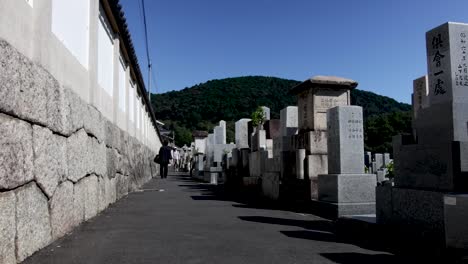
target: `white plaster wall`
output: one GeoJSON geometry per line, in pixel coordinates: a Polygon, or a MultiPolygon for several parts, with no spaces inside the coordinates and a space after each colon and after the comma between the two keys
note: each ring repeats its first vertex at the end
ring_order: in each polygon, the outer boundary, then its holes
{"type": "MultiPolygon", "coordinates": [[[[62,0],[0,0],[0,38],[5,39],[24,55],[39,64],[52,74],[62,86],[72,89],[86,102],[94,105],[108,119],[117,124],[132,135],[137,135],[134,130],[137,104],[133,104],[133,110],[130,103],[135,100],[136,92],[134,88],[133,101],[130,96],[132,90],[128,82],[130,78],[130,69],[125,69],[127,89],[125,103],[125,111],[118,111],[119,97],[119,87],[120,79],[116,79],[118,74],[109,67],[108,74],[114,76],[101,83],[113,83],[101,88],[98,81],[99,67],[99,36],[105,36],[99,28],[100,1],[93,0],[66,1],[62,0]],[[107,87],[107,92],[103,91],[107,87]]],[[[157,151],[161,145],[161,141],[148,117],[146,136],[148,144],[152,146],[157,151]]],[[[114,48],[107,53],[107,61],[112,61],[114,65],[119,61],[120,51],[118,38],[107,36],[109,40],[113,40],[114,48]]]]}

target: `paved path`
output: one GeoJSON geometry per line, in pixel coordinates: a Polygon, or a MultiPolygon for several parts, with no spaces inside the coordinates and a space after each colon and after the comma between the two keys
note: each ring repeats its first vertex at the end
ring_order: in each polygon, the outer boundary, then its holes
{"type": "Polygon", "coordinates": [[[269,263],[402,263],[398,258],[387,253],[368,250],[355,245],[339,242],[332,232],[333,222],[314,216],[279,210],[257,208],[245,204],[234,202],[217,195],[210,186],[195,182],[186,176],[173,174],[164,180],[156,179],[144,186],[142,192],[133,193],[111,206],[97,217],[84,224],[72,233],[32,256],[24,263],[45,264],[57,264],[78,263],[83,264],[106,263],[187,263],[191,264],[202,263],[269,263]]]}

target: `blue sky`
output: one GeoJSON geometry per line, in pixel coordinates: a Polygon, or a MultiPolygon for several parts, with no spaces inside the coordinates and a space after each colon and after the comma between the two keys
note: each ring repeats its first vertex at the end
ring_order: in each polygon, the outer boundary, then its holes
{"type": "MultiPolygon", "coordinates": [[[[326,0],[169,0],[145,0],[150,48],[150,56],[153,62],[157,93],[177,90],[214,79],[252,75],[272,76],[302,81],[315,75],[332,75],[350,78],[359,82],[358,89],[370,91],[409,103],[413,80],[427,73],[425,49],[425,32],[447,21],[468,22],[468,0],[462,0],[326,0]]],[[[139,0],[121,0],[143,73],[147,72],[143,25],[139,0]]]]}

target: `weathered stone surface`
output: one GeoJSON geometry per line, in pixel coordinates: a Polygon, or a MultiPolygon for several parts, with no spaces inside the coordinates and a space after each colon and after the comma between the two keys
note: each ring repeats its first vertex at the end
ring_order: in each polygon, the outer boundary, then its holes
{"type": "Polygon", "coordinates": [[[59,186],[56,191],[54,195],[50,201],[50,214],[52,233],[52,237],[54,240],[59,238],[63,236],[67,233],[71,231],[77,222],[75,221],[73,212],[74,208],[74,196],[72,195],[74,190],[73,183],[69,181],[66,181],[59,186]]]}
{"type": "Polygon", "coordinates": [[[11,192],[0,193],[0,263],[9,264],[16,264],[15,245],[16,223],[16,199],[15,194],[12,190],[11,192]]]}
{"type": "Polygon", "coordinates": [[[248,123],[252,120],[250,119],[239,119],[235,124],[235,139],[236,145],[238,149],[249,148],[249,138],[250,136],[248,128],[248,123]]]}
{"type": "Polygon", "coordinates": [[[16,108],[17,103],[17,99],[21,85],[21,77],[22,73],[20,70],[20,54],[7,42],[2,39],[0,39],[0,58],[0,110],[7,113],[13,113],[16,108]]]}
{"type": "Polygon", "coordinates": [[[261,108],[263,112],[265,119],[266,120],[270,120],[270,108],[266,107],[267,106],[262,106],[261,108]]]}
{"type": "Polygon", "coordinates": [[[17,260],[20,262],[38,250],[48,245],[51,241],[51,233],[48,203],[47,199],[35,183],[31,183],[16,190],[16,196],[17,204],[16,208],[17,230],[17,239],[16,243],[17,247],[17,260]]]}
{"type": "Polygon", "coordinates": [[[6,42],[0,39],[0,54],[2,54],[0,61],[0,82],[2,85],[0,95],[0,110],[13,114],[27,120],[45,125],[47,124],[47,94],[48,88],[56,84],[55,80],[41,67],[37,66],[11,46],[6,42]]]}
{"type": "Polygon", "coordinates": [[[84,119],[84,127],[86,131],[96,137],[99,141],[100,142],[104,142],[105,140],[105,134],[104,121],[105,119],[101,114],[94,106],[88,105],[87,106],[87,115],[83,117],[84,119]]]}
{"type": "Polygon", "coordinates": [[[84,216],[86,221],[94,217],[98,214],[99,203],[98,198],[98,190],[99,192],[98,184],[98,180],[97,176],[93,175],[89,176],[84,179],[86,187],[85,204],[84,216]]]}
{"type": "Polygon", "coordinates": [[[375,202],[375,187],[377,186],[375,174],[329,174],[327,175],[318,175],[318,194],[319,200],[328,202],[341,203],[370,203],[375,202]]]}
{"type": "Polygon", "coordinates": [[[85,208],[85,204],[87,189],[85,178],[74,184],[73,200],[73,204],[74,204],[72,213],[73,213],[74,226],[78,225],[84,221],[85,208]]]}
{"type": "Polygon", "coordinates": [[[298,110],[297,106],[288,106],[280,111],[280,119],[281,135],[284,137],[288,137],[296,134],[298,129],[298,110]]]}
{"type": "Polygon", "coordinates": [[[34,179],[33,168],[33,155],[32,128],[28,123],[11,118],[5,115],[0,114],[0,189],[12,189],[30,181],[34,179]]]}
{"type": "Polygon", "coordinates": [[[92,166],[90,167],[92,167],[90,172],[100,176],[104,176],[107,175],[107,149],[104,142],[99,143],[95,138],[90,138],[88,139],[89,143],[89,148],[88,152],[93,154],[89,156],[94,160],[90,160],[89,162],[92,166]]]}
{"type": "Polygon", "coordinates": [[[340,106],[329,109],[327,112],[328,136],[328,174],[359,174],[364,173],[364,135],[362,109],[360,106],[340,106]]]}
{"type": "Polygon", "coordinates": [[[88,136],[86,132],[82,129],[81,129],[67,139],[67,149],[68,177],[71,181],[76,182],[84,177],[91,171],[90,169],[91,165],[90,162],[93,162],[94,157],[89,153],[88,140],[88,136]]]}
{"type": "Polygon", "coordinates": [[[270,199],[274,200],[278,200],[280,195],[280,182],[279,178],[280,174],[279,172],[267,172],[262,175],[262,192],[264,196],[270,199]]]}
{"type": "Polygon", "coordinates": [[[69,89],[65,89],[65,95],[67,99],[68,103],[69,116],[68,121],[68,132],[73,133],[80,129],[84,128],[84,118],[87,113],[87,105],[76,93],[69,89]]]}
{"type": "Polygon", "coordinates": [[[107,197],[106,190],[106,185],[109,180],[107,177],[98,177],[98,212],[100,212],[104,210],[108,207],[109,203],[107,197]]]}
{"type": "Polygon", "coordinates": [[[69,136],[71,134],[70,127],[68,123],[70,118],[70,112],[66,89],[59,85],[58,82],[54,82],[53,86],[49,87],[48,93],[47,108],[47,127],[56,132],[65,135],[69,136]]]}
{"type": "Polygon", "coordinates": [[[117,195],[116,186],[117,180],[116,178],[112,178],[108,180],[110,181],[106,181],[106,195],[108,203],[111,204],[115,203],[117,199],[117,195]]]}
{"type": "Polygon", "coordinates": [[[60,182],[67,178],[67,164],[65,159],[67,152],[66,138],[53,134],[51,130],[39,126],[33,125],[33,138],[34,160],[34,173],[36,181],[49,198],[53,195],[56,188],[60,182]]]}
{"type": "Polygon", "coordinates": [[[464,249],[468,248],[468,225],[466,224],[466,220],[468,216],[468,194],[449,194],[444,197],[444,219],[446,243],[447,247],[451,248],[464,249]]]}
{"type": "Polygon", "coordinates": [[[223,156],[226,154],[231,153],[231,151],[237,146],[233,144],[217,144],[213,146],[214,152],[213,162],[222,162],[223,160],[223,156]]]}
{"type": "Polygon", "coordinates": [[[128,188],[129,190],[128,183],[129,185],[128,177],[121,174],[117,174],[116,181],[116,200],[118,200],[127,195],[128,193],[128,188]]]}
{"type": "Polygon", "coordinates": [[[111,178],[115,177],[116,173],[117,173],[117,169],[119,161],[118,154],[116,150],[109,148],[106,149],[107,155],[106,161],[107,165],[107,175],[111,178]]]}

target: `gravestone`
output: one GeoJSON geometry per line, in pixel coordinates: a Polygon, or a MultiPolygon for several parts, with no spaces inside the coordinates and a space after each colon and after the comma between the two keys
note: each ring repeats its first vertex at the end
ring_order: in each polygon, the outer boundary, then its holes
{"type": "Polygon", "coordinates": [[[364,146],[362,108],[358,106],[338,106],[327,111],[328,121],[328,174],[323,174],[318,176],[318,200],[333,208],[337,217],[345,215],[375,214],[375,188],[377,184],[375,174],[364,174],[364,146]]]}
{"type": "Polygon", "coordinates": [[[249,138],[250,136],[248,124],[251,120],[252,119],[239,119],[235,124],[235,139],[237,148],[240,149],[249,148],[249,138]]]}
{"type": "Polygon", "coordinates": [[[267,106],[263,106],[261,107],[265,118],[265,121],[270,120],[270,108],[266,107],[267,106]]]}
{"type": "Polygon", "coordinates": [[[352,80],[339,77],[329,76],[316,76],[292,88],[291,93],[296,95],[298,99],[298,133],[292,138],[294,149],[306,149],[306,154],[304,170],[304,174],[310,178],[302,184],[310,184],[310,191],[311,199],[318,200],[317,191],[317,178],[319,174],[324,174],[328,173],[327,156],[327,110],[336,106],[350,105],[350,92],[359,84],[352,80]]]}
{"type": "Polygon", "coordinates": [[[296,94],[298,98],[298,125],[300,132],[315,130],[326,130],[326,111],[333,107],[341,105],[350,105],[350,90],[355,88],[358,83],[352,80],[339,77],[329,76],[316,76],[292,88],[291,93],[296,94]]]}
{"type": "Polygon", "coordinates": [[[220,124],[214,128],[215,144],[226,144],[226,126],[225,121],[220,121],[220,124]]]}
{"type": "Polygon", "coordinates": [[[417,114],[420,109],[429,107],[429,97],[428,76],[426,75],[424,76],[414,80],[413,83],[413,93],[412,97],[413,113],[413,119],[417,119],[417,114]]]}
{"type": "Polygon", "coordinates": [[[376,222],[394,225],[403,230],[410,230],[414,233],[425,233],[424,240],[433,240],[437,243],[445,243],[449,247],[468,249],[468,233],[465,225],[456,225],[465,220],[466,214],[462,212],[466,207],[466,196],[468,192],[468,74],[467,52],[468,32],[468,24],[448,22],[426,33],[426,42],[428,73],[428,85],[429,95],[427,107],[419,107],[419,102],[413,99],[413,109],[417,109],[416,117],[413,121],[413,128],[418,140],[411,136],[401,135],[393,137],[394,186],[377,187],[377,192],[380,193],[376,210],[387,213],[378,214],[376,222]]]}
{"type": "Polygon", "coordinates": [[[269,139],[273,139],[277,138],[281,136],[281,123],[279,119],[270,119],[272,120],[267,120],[264,125],[264,129],[266,132],[266,138],[269,139]]]}

